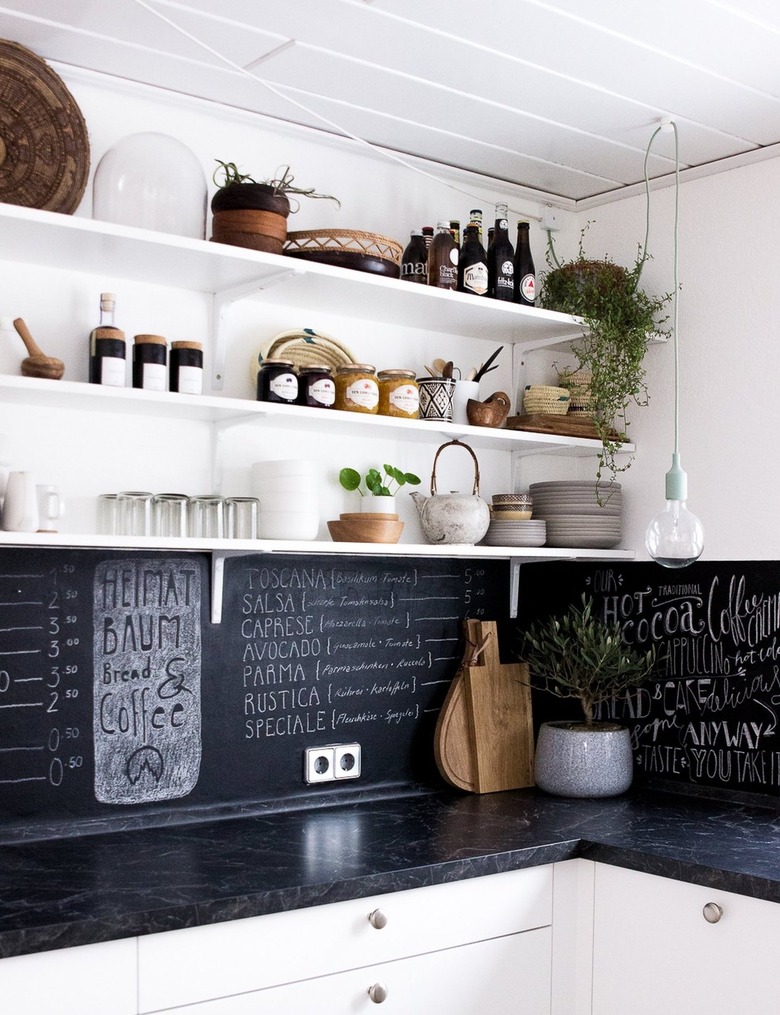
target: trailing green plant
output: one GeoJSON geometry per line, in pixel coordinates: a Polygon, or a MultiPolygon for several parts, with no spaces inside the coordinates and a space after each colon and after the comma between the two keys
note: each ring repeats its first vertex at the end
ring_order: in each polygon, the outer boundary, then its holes
{"type": "MultiPolygon", "coordinates": [[[[335,196],[317,193],[314,188],[302,188],[294,185],[294,178],[289,166],[279,167],[275,176],[269,179],[258,181],[248,174],[242,173],[236,163],[215,159],[218,165],[213,174],[212,179],[219,190],[230,186],[243,183],[262,184],[271,188],[273,194],[282,194],[289,199],[291,194],[314,199],[322,199],[334,201],[339,208],[341,203],[335,196]]],[[[301,206],[295,201],[296,207],[290,209],[294,212],[301,206]]]]}
{"type": "Polygon", "coordinates": [[[361,496],[392,496],[402,487],[406,485],[417,485],[421,484],[421,479],[413,473],[405,472],[393,466],[384,464],[384,473],[373,467],[363,476],[357,471],[351,468],[343,468],[339,474],[339,481],[342,487],[349,491],[358,490],[361,496]],[[362,481],[366,491],[360,487],[362,481]]]}
{"type": "Polygon", "coordinates": [[[597,482],[601,481],[604,467],[614,475],[631,467],[632,457],[617,460],[616,456],[627,439],[628,420],[625,414],[631,402],[641,406],[647,404],[648,398],[643,362],[649,339],[654,334],[665,334],[664,325],[668,318],[663,312],[672,295],[652,296],[639,286],[643,266],[650,256],[639,247],[635,263],[628,269],[606,257],[596,261],[585,255],[583,247],[588,224],[581,231],[578,255],[570,261],[560,262],[555,255],[551,235],[547,253],[548,270],[542,275],[541,307],[582,317],[585,327],[582,337],[571,348],[578,361],[578,369],[591,372],[590,392],[594,422],[602,447],[597,468],[597,482]]]}
{"type": "Polygon", "coordinates": [[[560,698],[578,699],[581,705],[586,726],[592,726],[594,709],[597,704],[642,682],[654,673],[656,666],[656,654],[654,646],[644,654],[625,644],[619,622],[607,626],[593,615],[593,600],[583,593],[580,607],[573,605],[561,616],[535,622],[522,635],[521,656],[528,664],[532,683],[560,698]]]}

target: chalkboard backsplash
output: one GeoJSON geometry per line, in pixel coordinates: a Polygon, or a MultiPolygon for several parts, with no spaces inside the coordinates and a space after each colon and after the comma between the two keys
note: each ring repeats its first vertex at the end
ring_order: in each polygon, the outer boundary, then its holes
{"type": "MultiPolygon", "coordinates": [[[[619,620],[627,642],[643,649],[656,644],[659,661],[659,677],[601,708],[599,718],[617,720],[632,729],[636,778],[681,788],[704,787],[747,794],[780,795],[780,565],[774,562],[700,562],[676,572],[648,562],[612,566],[572,563],[530,564],[522,570],[521,609],[512,643],[517,652],[523,624],[534,617],[561,610],[586,592],[595,598],[598,614],[608,621],[619,620]]],[[[536,722],[561,712],[561,705],[534,695],[536,722]]]]}
{"type": "Polygon", "coordinates": [[[0,552],[0,841],[228,815],[252,809],[318,805],[374,795],[420,792],[440,785],[431,749],[436,716],[462,654],[462,618],[507,620],[507,563],[417,559],[348,558],[339,556],[253,555],[226,561],[222,624],[210,623],[210,557],[206,554],[8,548],[0,552]],[[303,781],[304,748],[357,742],[362,748],[362,774],[356,782],[308,786],[303,781]]]}

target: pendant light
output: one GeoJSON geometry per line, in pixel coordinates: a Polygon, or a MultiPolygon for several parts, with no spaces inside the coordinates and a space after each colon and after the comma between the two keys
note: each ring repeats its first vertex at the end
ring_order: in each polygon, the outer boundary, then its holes
{"type": "MultiPolygon", "coordinates": [[[[651,138],[647,151],[648,156],[653,140],[659,132],[670,127],[674,131],[675,147],[674,263],[673,322],[674,361],[674,448],[672,456],[672,465],[665,477],[666,508],[650,521],[646,531],[646,547],[651,557],[661,565],[671,568],[682,568],[694,562],[702,554],[704,537],[703,528],[698,518],[687,509],[687,476],[680,463],[679,442],[679,398],[678,259],[679,169],[679,150],[677,126],[673,120],[659,126],[651,138]]],[[[649,183],[645,166],[645,181],[649,196],[649,183]]]]}

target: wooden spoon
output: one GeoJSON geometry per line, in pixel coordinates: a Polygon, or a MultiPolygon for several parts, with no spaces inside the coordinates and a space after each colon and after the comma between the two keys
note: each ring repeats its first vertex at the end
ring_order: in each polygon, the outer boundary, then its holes
{"type": "Polygon", "coordinates": [[[46,356],[39,347],[31,335],[27,326],[23,319],[18,318],[13,321],[15,328],[22,339],[30,355],[21,361],[21,374],[25,376],[54,379],[61,379],[65,368],[62,360],[52,357],[46,356]]]}

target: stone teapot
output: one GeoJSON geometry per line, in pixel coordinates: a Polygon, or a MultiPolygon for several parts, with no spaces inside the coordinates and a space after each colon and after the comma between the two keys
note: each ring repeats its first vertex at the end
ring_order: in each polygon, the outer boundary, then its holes
{"type": "Polygon", "coordinates": [[[443,444],[437,451],[434,460],[431,481],[431,497],[425,497],[416,492],[410,493],[420,515],[423,532],[428,542],[435,544],[474,544],[483,538],[489,528],[490,514],[488,505],[479,495],[479,468],[477,458],[470,446],[456,439],[443,444]],[[473,488],[471,495],[458,493],[438,494],[436,487],[436,466],[439,456],[444,449],[451,446],[460,446],[466,449],[472,457],[475,470],[473,488]]]}

